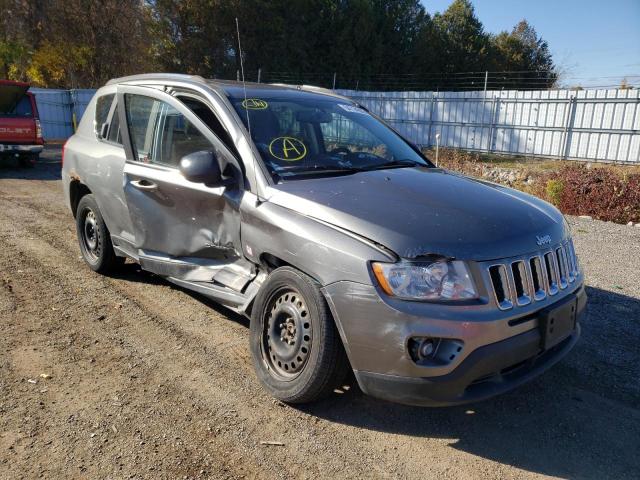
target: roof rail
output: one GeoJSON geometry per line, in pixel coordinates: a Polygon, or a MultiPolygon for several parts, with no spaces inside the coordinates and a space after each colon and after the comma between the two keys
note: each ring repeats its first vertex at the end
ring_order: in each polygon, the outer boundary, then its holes
{"type": "Polygon", "coordinates": [[[295,88],[299,90],[307,91],[326,95],[346,100],[353,103],[353,100],[345,96],[336,93],[332,90],[327,88],[310,85],[301,84],[297,85],[281,83],[270,83],[270,85],[284,87],[295,88]]]}
{"type": "Polygon", "coordinates": [[[106,85],[135,81],[154,80],[188,80],[200,82],[206,82],[202,76],[172,73],[149,73],[147,74],[140,74],[116,78],[108,81],[106,85]]]}

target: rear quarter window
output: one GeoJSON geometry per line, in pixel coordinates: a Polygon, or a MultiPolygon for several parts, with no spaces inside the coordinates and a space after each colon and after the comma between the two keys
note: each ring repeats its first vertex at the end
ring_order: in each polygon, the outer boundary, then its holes
{"type": "Polygon", "coordinates": [[[95,114],[94,129],[96,134],[99,136],[103,125],[107,120],[109,112],[115,96],[115,94],[109,94],[98,97],[96,103],[95,114]]]}

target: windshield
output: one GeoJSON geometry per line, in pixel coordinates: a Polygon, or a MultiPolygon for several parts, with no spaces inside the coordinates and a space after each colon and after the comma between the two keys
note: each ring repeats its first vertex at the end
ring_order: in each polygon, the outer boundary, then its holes
{"type": "Polygon", "coordinates": [[[303,93],[277,96],[273,94],[259,98],[229,97],[246,127],[248,118],[252,138],[259,151],[266,166],[275,180],[301,178],[311,175],[336,175],[366,170],[386,168],[398,168],[408,166],[431,166],[412,147],[394,132],[363,109],[347,101],[303,93]]]}

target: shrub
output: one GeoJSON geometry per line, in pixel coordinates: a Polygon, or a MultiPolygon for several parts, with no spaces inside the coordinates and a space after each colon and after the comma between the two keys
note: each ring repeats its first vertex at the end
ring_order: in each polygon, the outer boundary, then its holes
{"type": "Polygon", "coordinates": [[[575,215],[589,215],[597,219],[621,223],[634,222],[640,222],[640,174],[626,174],[608,166],[589,168],[585,165],[579,164],[571,164],[561,168],[557,175],[558,180],[562,182],[563,186],[558,206],[565,213],[575,215]]]}
{"type": "Polygon", "coordinates": [[[561,202],[561,196],[564,188],[563,181],[556,179],[549,179],[546,183],[546,196],[549,201],[555,205],[559,206],[561,202]]]}

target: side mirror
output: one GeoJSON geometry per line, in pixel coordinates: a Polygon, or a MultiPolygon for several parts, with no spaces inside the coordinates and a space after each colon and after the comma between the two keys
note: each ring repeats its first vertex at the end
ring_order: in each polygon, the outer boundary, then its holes
{"type": "Polygon", "coordinates": [[[202,183],[210,187],[217,187],[229,184],[229,179],[223,179],[221,170],[216,157],[212,151],[197,151],[182,157],[179,164],[179,169],[183,176],[188,180],[195,183],[202,183]]]}

